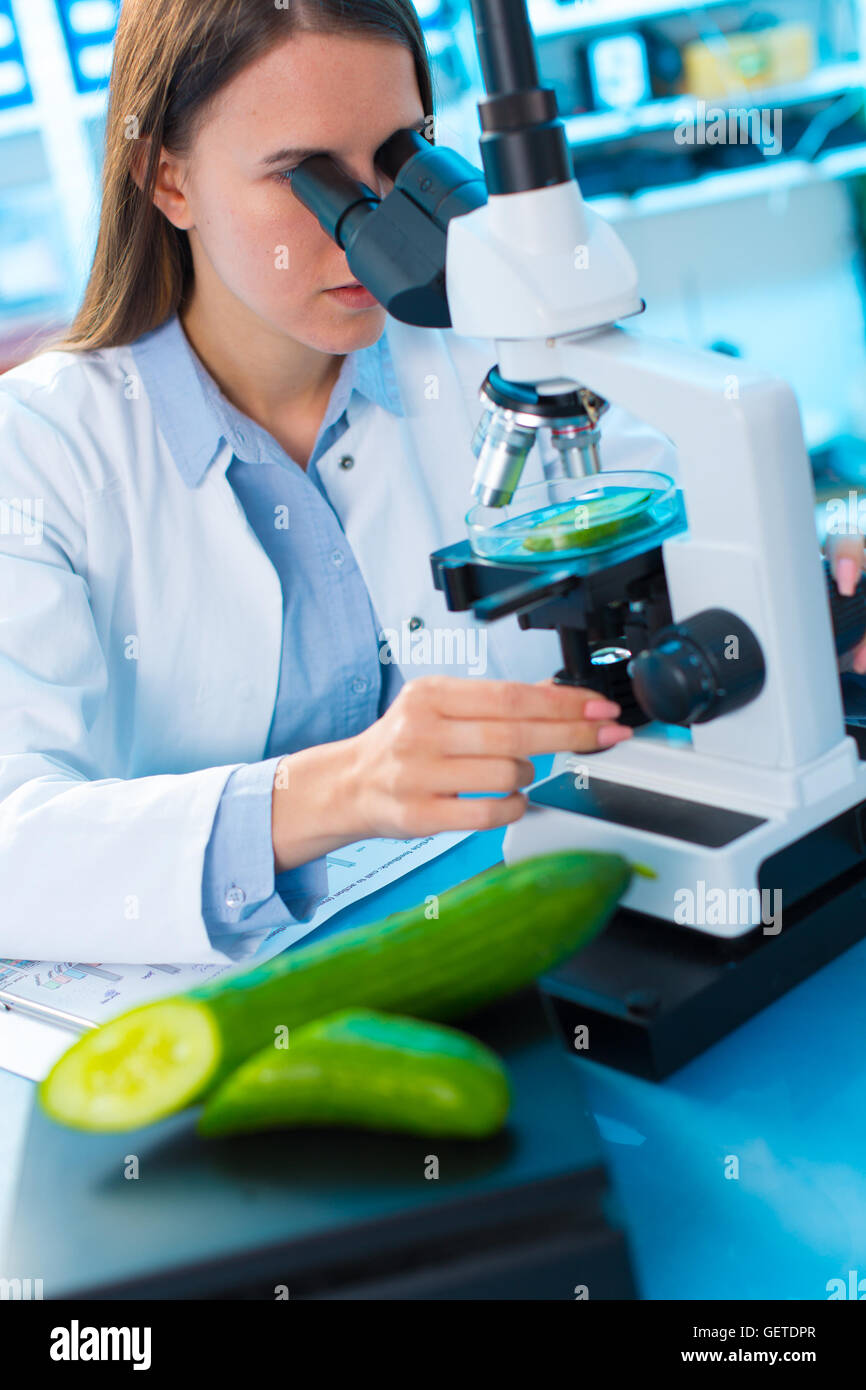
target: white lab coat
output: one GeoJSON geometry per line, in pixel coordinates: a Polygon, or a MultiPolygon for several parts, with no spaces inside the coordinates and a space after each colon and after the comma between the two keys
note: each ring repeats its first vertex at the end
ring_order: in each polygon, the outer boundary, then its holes
{"type": "MultiPolygon", "coordinates": [[[[184,484],[161,433],[128,347],[86,354],[46,353],[0,377],[0,957],[132,962],[227,962],[211,945],[201,911],[203,859],[222,789],[235,767],[263,758],[277,690],[283,632],[280,582],[226,478],[231,452],[224,448],[196,490],[184,484]]],[[[406,417],[400,418],[373,404],[319,462],[320,474],[358,561],[382,627],[401,633],[410,618],[422,618],[427,629],[483,626],[464,614],[449,612],[431,580],[429,552],[462,538],[474,463],[469,442],[480,412],[477,389],[496,357],[494,344],[388,320],[387,331],[406,417]],[[352,471],[337,466],[346,451],[359,461],[352,471]]],[[[562,664],[555,632],[523,632],[513,616],[487,627],[487,676],[539,681],[562,664]]],[[[612,408],[603,438],[605,467],[659,467],[669,462],[664,442],[612,408]]],[[[451,667],[415,664],[400,665],[406,679],[451,667]]],[[[535,449],[522,481],[542,476],[535,449]]]]}

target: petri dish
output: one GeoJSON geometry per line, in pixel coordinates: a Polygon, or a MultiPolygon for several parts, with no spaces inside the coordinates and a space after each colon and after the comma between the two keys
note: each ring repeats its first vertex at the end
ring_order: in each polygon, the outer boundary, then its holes
{"type": "Polygon", "coordinates": [[[636,470],[612,470],[584,477],[549,480],[516,489],[511,503],[503,507],[473,506],[466,516],[467,533],[475,554],[504,561],[534,563],[598,555],[643,538],[650,541],[655,535],[667,531],[679,513],[681,505],[675,482],[666,474],[636,470]]]}

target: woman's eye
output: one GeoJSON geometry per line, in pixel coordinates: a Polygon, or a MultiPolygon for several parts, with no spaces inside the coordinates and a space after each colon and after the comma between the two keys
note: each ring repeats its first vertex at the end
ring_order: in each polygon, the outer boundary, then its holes
{"type": "Polygon", "coordinates": [[[289,168],[278,172],[275,176],[276,180],[281,183],[290,183],[292,175],[297,167],[298,166],[292,166],[289,168]]]}

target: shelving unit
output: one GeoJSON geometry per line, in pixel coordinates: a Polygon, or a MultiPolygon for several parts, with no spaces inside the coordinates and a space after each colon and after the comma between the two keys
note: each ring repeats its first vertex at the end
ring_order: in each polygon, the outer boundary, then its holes
{"type": "MultiPolygon", "coordinates": [[[[681,181],[664,183],[651,180],[636,191],[625,189],[596,194],[587,180],[584,195],[606,216],[622,221],[749,197],[776,189],[843,179],[863,172],[866,159],[866,118],[862,140],[843,149],[833,147],[805,160],[785,153],[765,156],[760,163],[715,171],[704,170],[681,181]]],[[[558,84],[550,75],[551,57],[570,38],[576,46],[610,32],[622,32],[646,22],[677,21],[699,24],[705,12],[708,22],[773,7],[784,11],[778,0],[768,0],[768,6],[743,0],[699,0],[693,4],[651,0],[529,0],[531,18],[538,42],[542,82],[558,84]]],[[[647,140],[657,142],[683,122],[697,119],[699,101],[685,92],[657,97],[625,110],[595,110],[562,116],[579,176],[586,161],[602,158],[610,146],[612,163],[620,150],[647,140]]],[[[800,81],[749,90],[709,104],[715,108],[781,109],[792,118],[801,110],[862,92],[866,101],[866,0],[850,0],[852,21],[851,52],[822,61],[800,81]]],[[[479,128],[476,106],[481,81],[471,24],[462,24],[458,30],[473,88],[439,116],[440,136],[477,165],[479,128]]],[[[827,0],[797,0],[797,11],[819,15],[827,0]]]]}
{"type": "MultiPolygon", "coordinates": [[[[0,0],[0,372],[71,317],[83,291],[97,233],[102,144],[112,42],[120,7],[119,0],[0,0]],[[19,61],[28,83],[8,102],[3,97],[3,60],[19,61]]],[[[469,79],[450,30],[451,7],[462,0],[418,0],[417,10],[425,26],[431,58],[440,75],[440,89],[446,100],[469,79]]]]}
{"type": "Polygon", "coordinates": [[[103,65],[106,60],[105,46],[117,20],[115,0],[3,0],[28,78],[28,92],[0,112],[0,368],[15,358],[16,346],[68,320],[81,294],[96,231],[99,168],[97,131],[101,128],[106,98],[104,80],[87,80],[88,53],[100,51],[103,65]]]}
{"type": "Polygon", "coordinates": [[[700,0],[696,3],[679,2],[668,0],[571,0],[563,5],[554,0],[531,0],[530,8],[533,28],[537,38],[541,39],[564,33],[610,28],[629,23],[663,18],[700,9],[711,9],[731,4],[731,0],[700,0]]]}
{"type": "Polygon", "coordinates": [[[831,151],[813,161],[788,160],[705,176],[692,182],[647,190],[631,196],[600,196],[587,200],[607,221],[616,222],[664,213],[673,213],[711,204],[846,178],[866,173],[866,144],[848,149],[831,151]]]}
{"type": "MultiPolygon", "coordinates": [[[[107,73],[119,0],[0,0],[0,370],[14,360],[20,343],[68,321],[80,298],[95,242],[107,73]],[[27,86],[4,96],[3,63],[10,58],[23,64],[27,86]]],[[[866,172],[866,126],[862,143],[818,150],[812,158],[767,155],[757,163],[701,173],[688,179],[588,197],[602,215],[635,231],[672,215],[682,216],[682,237],[689,239],[689,219],[730,202],[752,200],[747,220],[773,195],[827,187],[866,172]]],[[[751,5],[744,0],[566,0],[528,0],[542,68],[570,45],[647,26],[679,33],[729,27],[736,15],[780,6],[781,0],[751,5]]],[[[416,0],[437,76],[439,137],[479,163],[477,106],[480,78],[467,0],[416,0]]],[[[565,116],[566,130],[578,165],[648,142],[663,142],[680,123],[697,115],[698,101],[686,94],[654,97],[629,110],[596,110],[565,116]]],[[[744,93],[740,105],[783,108],[786,114],[862,91],[866,83],[866,0],[852,0],[859,30],[832,53],[822,51],[820,64],[801,81],[744,93]]],[[[824,0],[790,0],[791,11],[821,16],[828,9],[824,0]]],[[[653,255],[641,249],[642,264],[653,270],[653,255]]],[[[834,14],[849,0],[835,0],[834,14]]]]}
{"type": "MultiPolygon", "coordinates": [[[[632,111],[602,111],[567,117],[563,122],[571,145],[583,147],[598,142],[623,138],[654,130],[672,129],[686,121],[695,119],[699,112],[699,100],[686,94],[646,102],[632,111]]],[[[785,108],[811,100],[839,95],[866,87],[866,63],[858,59],[824,66],[800,82],[750,92],[731,104],[752,108],[785,108]]]]}

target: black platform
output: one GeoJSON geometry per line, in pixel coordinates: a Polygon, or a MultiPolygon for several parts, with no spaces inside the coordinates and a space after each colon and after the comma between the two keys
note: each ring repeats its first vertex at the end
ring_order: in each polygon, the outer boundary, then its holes
{"type": "MultiPolygon", "coordinates": [[[[654,1080],[671,1074],[804,979],[866,936],[866,803],[859,804],[768,859],[760,868],[759,887],[781,891],[782,929],[771,935],[759,926],[739,939],[725,940],[622,908],[600,937],[540,980],[545,1004],[568,1049],[590,1059],[654,1080]]],[[[710,839],[699,816],[682,815],[682,802],[661,818],[669,835],[703,844],[725,843],[750,829],[710,826],[716,839],[710,839]]],[[[575,810],[587,811],[585,789],[568,790],[575,779],[565,774],[530,794],[531,800],[564,808],[573,793],[575,810]]],[[[863,757],[865,730],[849,727],[863,757]]],[[[589,778],[598,806],[602,806],[598,779],[589,778]]],[[[611,818],[621,820],[632,811],[614,806],[611,818]]]]}
{"type": "Polygon", "coordinates": [[[35,1109],[24,1153],[9,1247],[0,1259],[0,1275],[43,1279],[44,1298],[273,1299],[278,1285],[293,1299],[573,1299],[584,1285],[591,1300],[635,1297],[626,1246],[614,1214],[596,1123],[584,1109],[579,1066],[565,1056],[533,990],[466,1022],[507,1060],[515,1100],[506,1132],[490,1141],[464,1143],[324,1130],[275,1133],[205,1141],[195,1135],[190,1114],[127,1135],[91,1136],[57,1127],[35,1109]],[[138,1156],[140,1177],[124,1178],[128,1155],[138,1156]],[[439,1159],[439,1179],[425,1177],[432,1154],[439,1159]]]}

